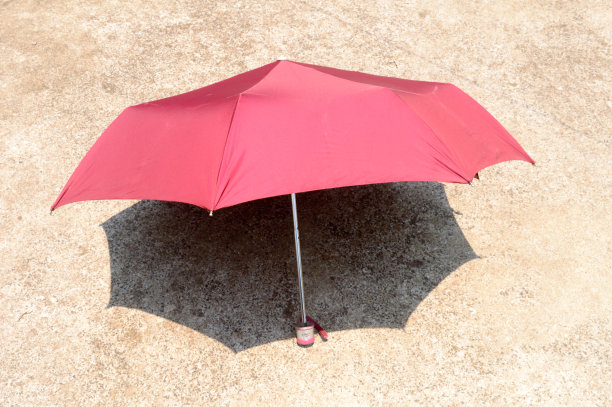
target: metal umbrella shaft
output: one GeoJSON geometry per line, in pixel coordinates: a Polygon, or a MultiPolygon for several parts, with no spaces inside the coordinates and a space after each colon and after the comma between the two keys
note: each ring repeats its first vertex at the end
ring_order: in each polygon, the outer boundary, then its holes
{"type": "Polygon", "coordinates": [[[295,193],[292,193],[291,195],[293,215],[294,229],[296,252],[297,266],[298,272],[299,290],[300,294],[301,316],[301,322],[306,325],[306,314],[304,298],[303,280],[300,249],[299,237],[298,222],[297,215],[296,200],[295,193]]]}

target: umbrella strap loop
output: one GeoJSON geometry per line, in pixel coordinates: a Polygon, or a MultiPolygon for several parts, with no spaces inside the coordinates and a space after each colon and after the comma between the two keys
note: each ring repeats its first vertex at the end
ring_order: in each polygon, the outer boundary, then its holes
{"type": "Polygon", "coordinates": [[[314,327],[319,333],[322,339],[326,341],[328,339],[328,335],[326,331],[312,318],[309,316],[307,316],[306,319],[314,325],[314,327]]]}

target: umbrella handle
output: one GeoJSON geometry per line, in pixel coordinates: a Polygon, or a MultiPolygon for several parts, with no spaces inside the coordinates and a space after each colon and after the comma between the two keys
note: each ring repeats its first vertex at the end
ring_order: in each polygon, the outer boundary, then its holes
{"type": "Polygon", "coordinates": [[[309,322],[313,323],[314,327],[319,333],[321,335],[322,339],[326,341],[328,339],[328,335],[326,331],[313,319],[309,316],[306,317],[306,318],[309,322]]]}

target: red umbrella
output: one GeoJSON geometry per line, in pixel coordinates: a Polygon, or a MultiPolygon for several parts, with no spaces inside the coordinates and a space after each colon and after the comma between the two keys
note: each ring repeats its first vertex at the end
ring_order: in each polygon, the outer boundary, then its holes
{"type": "Polygon", "coordinates": [[[431,181],[469,183],[483,167],[509,160],[533,161],[513,137],[478,103],[452,84],[398,79],[283,60],[280,60],[200,89],[125,109],[96,142],[73,173],[51,209],[76,201],[108,199],[147,199],[186,202],[212,211],[247,201],[291,193],[292,199],[300,291],[302,323],[306,323],[300,260],[295,193],[335,187],[399,181],[431,181]]]}

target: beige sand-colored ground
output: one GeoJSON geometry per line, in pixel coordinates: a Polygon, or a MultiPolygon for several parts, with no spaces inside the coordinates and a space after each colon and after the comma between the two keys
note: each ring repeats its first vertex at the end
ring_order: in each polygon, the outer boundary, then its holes
{"type": "Polygon", "coordinates": [[[612,125],[612,5],[605,1],[438,1],[434,2],[350,1],[58,1],[2,0],[0,12],[0,405],[296,405],[600,405],[612,405],[612,165],[610,161],[612,125]],[[88,148],[124,107],[190,90],[275,60],[280,55],[299,61],[406,78],[454,82],[489,109],[537,161],[537,166],[512,161],[484,170],[473,186],[417,183],[372,186],[301,194],[298,199],[309,312],[330,331],[330,340],[305,350],[296,346],[291,326],[298,318],[290,200],[284,196],[221,210],[212,218],[196,207],[158,202],[89,202],[70,205],[49,216],[49,207],[88,148]]]}

